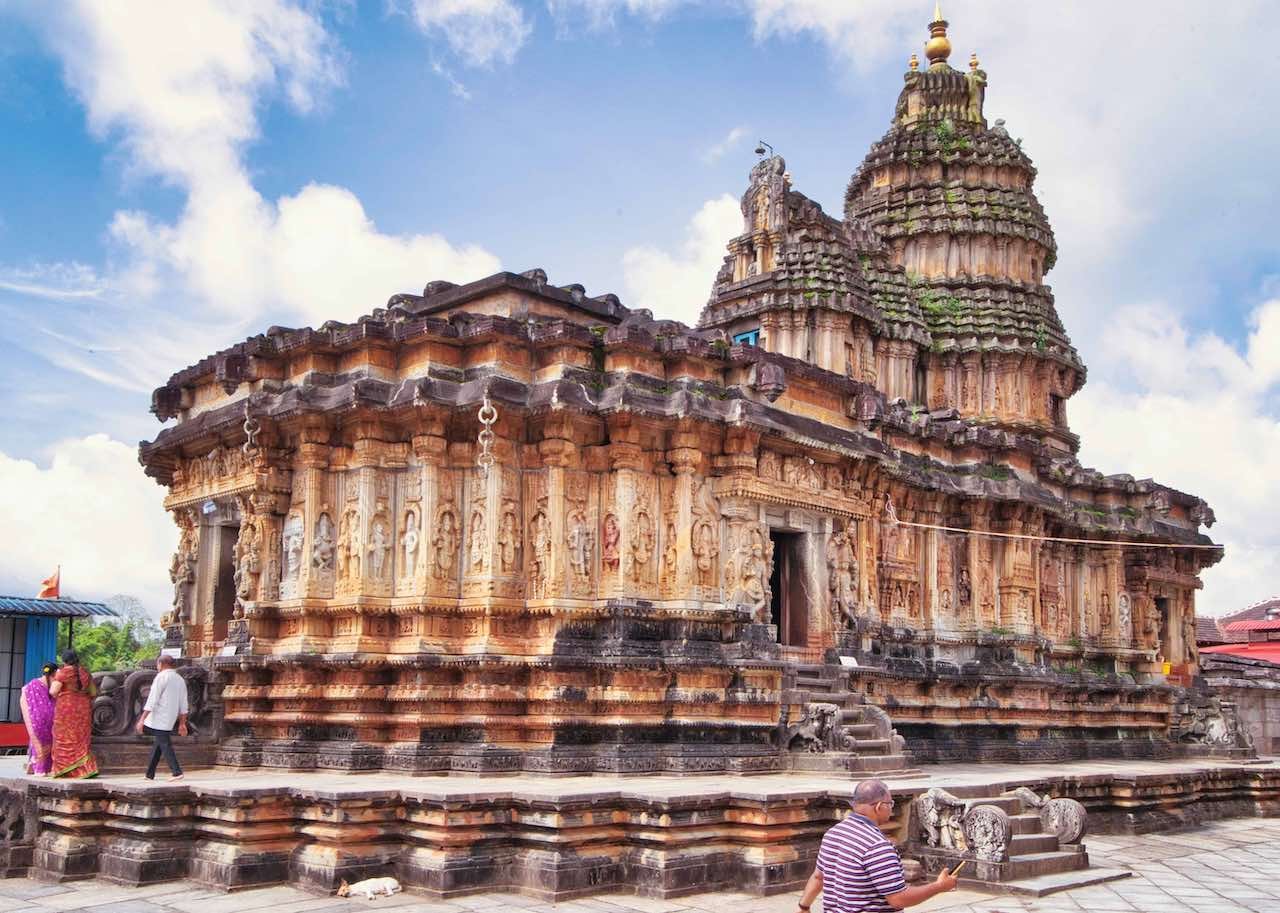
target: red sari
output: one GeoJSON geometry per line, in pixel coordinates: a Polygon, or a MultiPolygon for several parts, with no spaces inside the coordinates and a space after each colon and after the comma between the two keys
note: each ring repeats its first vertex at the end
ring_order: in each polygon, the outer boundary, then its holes
{"type": "Polygon", "coordinates": [[[63,684],[55,702],[52,755],[52,776],[56,778],[90,778],[99,775],[98,765],[90,749],[92,721],[92,678],[88,670],[82,667],[63,666],[57,673],[54,680],[63,684]]]}

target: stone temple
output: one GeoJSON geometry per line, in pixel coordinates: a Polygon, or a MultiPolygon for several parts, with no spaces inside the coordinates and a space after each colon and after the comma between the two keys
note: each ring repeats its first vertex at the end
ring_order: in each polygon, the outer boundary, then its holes
{"type": "MultiPolygon", "coordinates": [[[[1026,154],[984,111],[985,71],[952,69],[946,22],[935,12],[923,66],[913,57],[888,130],[853,171],[840,220],[800,193],[776,155],[757,163],[742,199],[743,220],[695,329],[530,271],[398,295],[355,322],[268,330],[179,372],[154,394],[153,411],[168,426],[139,453],[179,528],[166,647],[183,655],[197,736],[179,748],[190,771],[184,784],[149,784],[133,776],[74,782],[0,778],[0,873],[144,884],[186,878],[224,889],[287,882],[330,893],[341,881],[388,874],[437,897],[509,887],[553,901],[611,889],[667,897],[720,888],[769,893],[800,887],[812,870],[821,834],[844,813],[856,778],[889,777],[897,803],[891,837],[927,871],[967,859],[975,883],[1037,894],[1129,874],[1091,868],[1083,842],[1086,814],[1093,832],[1162,830],[1231,815],[1280,815],[1280,765],[1241,763],[1253,753],[1233,700],[1209,693],[1197,659],[1194,608],[1199,572],[1221,554],[1200,528],[1214,519],[1204,501],[1154,482],[1082,468],[1066,405],[1086,376],[1043,280],[1058,254],[1026,154]]],[[[143,741],[131,734],[154,670],[99,674],[94,743],[107,770],[136,770],[143,741]]]]}
{"type": "Polygon", "coordinates": [[[1151,481],[1081,467],[1067,406],[1087,375],[1044,282],[1059,253],[1034,187],[1036,170],[1016,139],[983,111],[987,76],[974,55],[964,71],[950,66],[946,22],[936,21],[922,65],[913,57],[887,131],[852,172],[841,220],[795,189],[781,157],[765,157],[750,172],[742,221],[694,329],[531,271],[399,295],[354,322],[268,330],[177,373],[154,394],[153,413],[170,424],[140,452],[179,528],[169,639],[223,682],[220,765],[431,772],[770,772],[800,767],[882,771],[925,761],[1167,756],[1178,752],[1180,696],[1197,671],[1193,613],[1200,571],[1221,556],[1200,528],[1214,520],[1203,500],[1151,481]]]}

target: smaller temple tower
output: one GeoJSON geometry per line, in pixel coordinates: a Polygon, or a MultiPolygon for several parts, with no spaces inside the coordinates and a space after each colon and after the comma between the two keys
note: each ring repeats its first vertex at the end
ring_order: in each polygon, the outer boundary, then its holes
{"type": "Polygon", "coordinates": [[[966,73],[951,68],[948,24],[937,9],[925,47],[926,67],[912,54],[889,131],[873,146],[847,186],[843,222],[824,214],[819,205],[793,189],[782,158],[774,156],[757,163],[742,201],[744,233],[733,240],[699,325],[726,329],[735,341],[756,345],[874,385],[892,399],[932,412],[954,410],[961,418],[1038,438],[1052,449],[1074,453],[1079,443],[1067,426],[1065,403],[1084,383],[1085,370],[1059,319],[1044,275],[1054,264],[1057,252],[1052,230],[1032,189],[1036,168],[999,120],[989,127],[984,110],[987,75],[972,53],[966,73]]]}

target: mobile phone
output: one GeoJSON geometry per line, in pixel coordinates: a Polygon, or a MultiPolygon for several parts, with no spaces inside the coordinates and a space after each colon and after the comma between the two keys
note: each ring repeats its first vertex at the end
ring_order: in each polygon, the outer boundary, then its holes
{"type": "Polygon", "coordinates": [[[950,873],[952,877],[958,877],[959,872],[968,864],[969,860],[966,859],[961,861],[950,873]]]}

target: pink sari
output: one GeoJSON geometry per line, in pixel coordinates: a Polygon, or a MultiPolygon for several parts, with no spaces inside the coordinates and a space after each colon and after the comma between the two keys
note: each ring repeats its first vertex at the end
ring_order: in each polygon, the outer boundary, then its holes
{"type": "Polygon", "coordinates": [[[29,742],[29,760],[27,766],[27,774],[48,774],[51,768],[52,758],[51,754],[53,735],[54,701],[42,676],[27,683],[22,692],[26,704],[28,719],[37,741],[29,742]]]}

